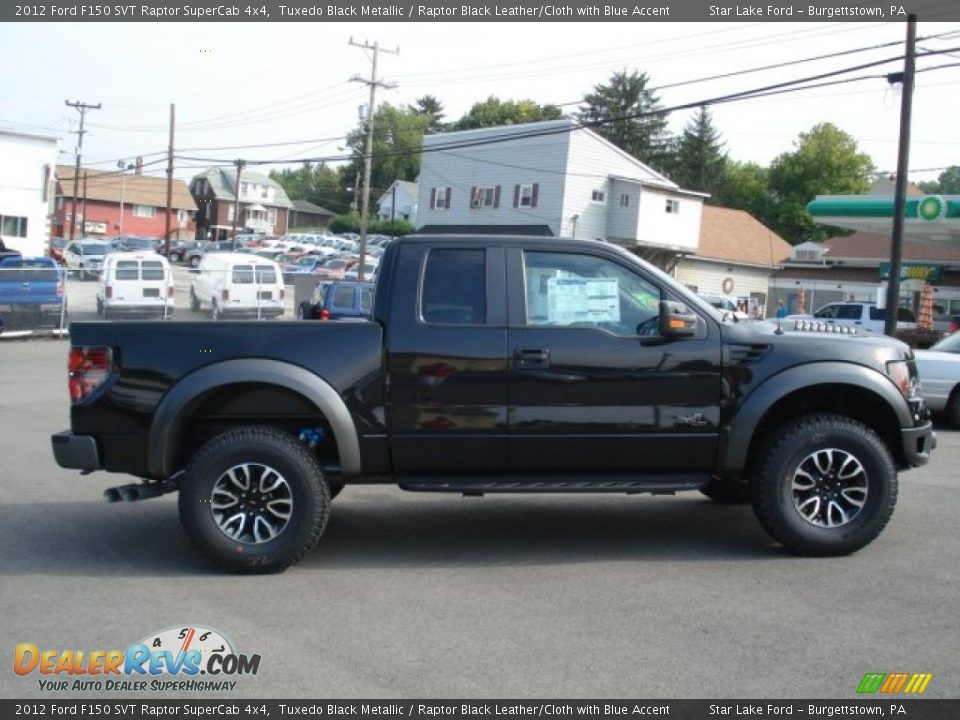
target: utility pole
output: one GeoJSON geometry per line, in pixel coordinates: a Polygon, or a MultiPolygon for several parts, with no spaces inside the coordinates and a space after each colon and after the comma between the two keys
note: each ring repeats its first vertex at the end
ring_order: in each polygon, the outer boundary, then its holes
{"type": "Polygon", "coordinates": [[[358,268],[358,280],[364,281],[364,267],[366,256],[368,221],[370,186],[372,163],[375,99],[375,91],[378,86],[387,89],[396,87],[396,83],[387,83],[377,79],[377,69],[378,55],[381,50],[390,54],[399,55],[399,48],[392,50],[382,50],[376,42],[371,45],[369,42],[360,43],[354,42],[351,37],[348,44],[367,50],[372,50],[370,79],[366,80],[357,75],[351,78],[351,82],[358,82],[368,85],[370,89],[370,94],[367,113],[367,129],[364,170],[364,180],[360,226],[360,250],[358,268]]]}
{"type": "Polygon", "coordinates": [[[170,254],[171,232],[172,194],[173,170],[174,129],[175,123],[175,104],[171,103],[170,108],[169,135],[167,165],[166,208],[165,235],[164,253],[167,258],[170,254]]]}
{"type": "Polygon", "coordinates": [[[240,159],[235,162],[237,170],[236,175],[235,197],[232,230],[232,244],[231,249],[236,251],[236,241],[238,221],[240,209],[240,189],[241,185],[240,181],[242,170],[245,164],[244,160],[240,159]]]}
{"type": "Polygon", "coordinates": [[[391,209],[391,222],[395,221],[395,214],[396,192],[396,183],[394,182],[392,186],[391,209]]]}
{"type": "Polygon", "coordinates": [[[85,115],[88,109],[101,109],[101,104],[92,105],[84,103],[80,101],[74,102],[67,100],[65,104],[78,110],[80,114],[80,123],[78,131],[74,131],[78,136],[78,143],[76,153],[75,169],[73,189],[73,199],[71,208],[72,216],[70,239],[72,242],[75,237],[76,226],[78,190],[81,160],[83,139],[85,132],[84,127],[85,115]]]}
{"type": "Polygon", "coordinates": [[[120,208],[119,229],[118,234],[123,235],[124,214],[125,196],[125,173],[127,166],[126,162],[124,160],[120,160],[117,164],[121,174],[121,195],[120,208]]]}
{"type": "Polygon", "coordinates": [[[83,171],[83,183],[82,190],[83,194],[82,215],[84,219],[84,224],[86,224],[87,191],[87,180],[88,174],[86,168],[83,171]]]}
{"type": "Polygon", "coordinates": [[[903,74],[899,73],[888,75],[888,83],[902,82],[902,92],[898,158],[895,191],[890,263],[890,267],[886,297],[886,307],[884,327],[885,335],[895,337],[899,303],[900,275],[901,269],[907,176],[908,172],[912,101],[915,72],[915,44],[917,15],[909,14],[907,21],[906,49],[903,74]]]}

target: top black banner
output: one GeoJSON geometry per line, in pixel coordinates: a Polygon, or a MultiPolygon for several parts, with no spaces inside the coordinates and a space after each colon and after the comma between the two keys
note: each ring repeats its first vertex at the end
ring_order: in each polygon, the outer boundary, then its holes
{"type": "Polygon", "coordinates": [[[585,21],[626,22],[699,21],[825,21],[904,22],[909,14],[916,14],[921,21],[960,20],[960,4],[953,0],[906,0],[877,2],[873,0],[777,0],[773,3],[715,0],[605,0],[601,2],[550,0],[469,0],[461,3],[424,0],[385,0],[365,2],[295,0],[231,2],[177,2],[173,0],[149,0],[132,4],[106,4],[67,0],[4,5],[0,6],[0,21],[9,22],[300,22],[452,22],[471,21],[494,22],[581,22],[585,21]]]}

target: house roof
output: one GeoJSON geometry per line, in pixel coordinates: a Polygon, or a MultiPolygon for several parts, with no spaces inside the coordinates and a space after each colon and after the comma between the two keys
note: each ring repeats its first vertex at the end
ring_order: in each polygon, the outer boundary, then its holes
{"type": "MultiPolygon", "coordinates": [[[[894,195],[896,187],[895,182],[895,176],[879,176],[874,181],[866,194],[871,195],[894,195]]],[[[924,195],[926,194],[916,185],[912,182],[908,181],[906,185],[906,194],[911,196],[924,195]]]]}
{"type": "MultiPolygon", "coordinates": [[[[866,259],[889,260],[892,239],[888,236],[856,232],[851,235],[843,237],[835,237],[824,241],[823,245],[827,251],[825,255],[826,260],[851,259],[866,259]]],[[[960,262],[960,247],[949,244],[908,239],[904,238],[902,256],[903,260],[918,260],[944,262],[960,262]]]]}
{"type": "Polygon", "coordinates": [[[384,200],[391,198],[394,186],[396,186],[398,190],[403,190],[411,197],[415,199],[418,197],[418,183],[409,181],[395,180],[380,196],[377,202],[380,204],[384,202],[384,200]]]}
{"type": "Polygon", "coordinates": [[[307,213],[321,215],[328,215],[333,216],[335,213],[305,200],[293,200],[291,203],[292,209],[300,213],[307,213]]]}
{"type": "Polygon", "coordinates": [[[791,246],[785,240],[745,211],[714,206],[704,205],[703,209],[698,250],[693,258],[712,259],[735,263],[773,267],[791,256],[791,246]]]}
{"type": "MultiPolygon", "coordinates": [[[[122,178],[117,171],[81,169],[78,192],[83,195],[83,171],[87,173],[86,198],[90,200],[121,203],[121,199],[126,205],[140,205],[166,208],[167,179],[162,177],[135,174],[131,171],[124,174],[122,178]]],[[[177,209],[196,210],[197,206],[184,180],[174,179],[172,185],[171,207],[177,209]]],[[[57,165],[56,170],[58,196],[72,196],[75,167],[67,165],[57,165]]]]}
{"type": "MultiPolygon", "coordinates": [[[[234,189],[236,185],[236,170],[221,168],[211,168],[195,176],[193,180],[200,178],[207,180],[217,200],[235,200],[234,189]]],[[[262,199],[258,199],[260,203],[273,207],[280,207],[287,208],[291,207],[291,203],[282,186],[265,175],[244,169],[241,174],[241,183],[246,182],[269,186],[275,189],[275,201],[263,203],[262,199]]]]}

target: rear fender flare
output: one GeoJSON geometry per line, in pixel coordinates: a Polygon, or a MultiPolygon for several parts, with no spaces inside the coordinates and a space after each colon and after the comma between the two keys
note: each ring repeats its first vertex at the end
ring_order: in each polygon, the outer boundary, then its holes
{"type": "Polygon", "coordinates": [[[729,428],[725,456],[720,468],[726,471],[741,471],[745,469],[751,442],[765,413],[781,399],[798,390],[824,384],[836,384],[854,386],[871,392],[881,397],[895,412],[901,428],[911,427],[913,422],[907,402],[893,382],[885,375],[874,369],[852,363],[830,362],[817,362],[790,368],[767,379],[746,397],[729,428]]]}
{"type": "Polygon", "coordinates": [[[179,430],[185,419],[189,403],[200,395],[216,388],[237,383],[251,382],[274,385],[294,391],[311,401],[329,422],[337,444],[343,476],[357,476],[362,473],[361,456],[356,428],[346,405],[336,390],[324,380],[301,367],[276,360],[260,359],[238,359],[224,361],[203,368],[184,377],[165,394],[154,414],[149,434],[148,465],[151,476],[165,478],[172,474],[179,430]]]}

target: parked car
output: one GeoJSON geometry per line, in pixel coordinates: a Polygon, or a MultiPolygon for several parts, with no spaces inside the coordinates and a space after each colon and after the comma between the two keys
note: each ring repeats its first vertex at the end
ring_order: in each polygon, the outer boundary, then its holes
{"type": "Polygon", "coordinates": [[[282,265],[283,272],[289,274],[309,274],[317,272],[319,268],[323,266],[326,261],[322,256],[316,255],[304,255],[299,257],[293,263],[286,263],[282,265]]]}
{"type": "Polygon", "coordinates": [[[350,265],[349,261],[342,258],[332,258],[324,261],[315,269],[315,273],[324,277],[335,279],[342,279],[344,274],[350,265]]]}
{"type": "MultiPolygon", "coordinates": [[[[182,261],[187,252],[200,248],[203,244],[198,241],[191,241],[178,240],[170,242],[170,251],[167,259],[172,263],[178,263],[182,261]]],[[[161,243],[160,254],[166,254],[166,248],[161,243]]]]}
{"type": "Polygon", "coordinates": [[[955,426],[960,427],[960,333],[955,332],[940,341],[927,350],[916,350],[915,354],[920,377],[923,397],[932,411],[944,413],[950,422],[955,426]]]}
{"type": "Polygon", "coordinates": [[[156,252],[158,247],[158,240],[154,238],[124,235],[114,238],[112,243],[117,251],[126,252],[156,252]]]}
{"type": "Polygon", "coordinates": [[[345,318],[360,318],[369,316],[372,306],[374,284],[369,282],[343,281],[319,282],[308,300],[301,303],[297,311],[297,318],[303,320],[337,320],[345,318]]]}
{"type": "MultiPolygon", "coordinates": [[[[671,493],[696,490],[721,501],[751,501],[759,524],[789,552],[810,556],[850,555],[876,539],[894,514],[900,471],[926,464],[937,445],[927,406],[919,393],[914,355],[905,344],[881,335],[777,327],[772,322],[732,322],[669,276],[614,244],[564,238],[455,237],[407,237],[391,243],[381,266],[370,319],[332,323],[144,323],[136,328],[114,323],[73,323],[69,342],[71,429],[51,437],[51,448],[60,467],[146,477],[145,482],[107,489],[107,500],[139,500],[178,491],[181,523],[193,545],[211,561],[236,572],[280,571],[311,553],[328,525],[334,495],[349,483],[389,483],[406,490],[465,494],[561,492],[671,493]]],[[[204,259],[248,265],[244,276],[253,281],[255,257],[212,254],[204,259]]],[[[755,550],[770,553],[759,539],[755,550]]]]}
{"type": "Polygon", "coordinates": [[[48,255],[57,262],[61,264],[64,263],[63,252],[68,242],[64,238],[50,237],[48,245],[48,255]]]}
{"type": "MultiPolygon", "coordinates": [[[[364,280],[371,280],[375,279],[380,264],[376,262],[367,262],[363,267],[364,280]]],[[[359,280],[359,264],[354,264],[344,272],[343,279],[346,280],[359,280]]]]}
{"type": "Polygon", "coordinates": [[[217,241],[215,242],[206,242],[202,243],[197,247],[187,250],[182,255],[183,261],[191,267],[195,268],[199,266],[202,258],[208,253],[231,252],[235,249],[233,241],[217,241]]]}
{"type": "MultiPolygon", "coordinates": [[[[852,327],[883,334],[887,309],[877,307],[875,303],[859,302],[833,302],[825,305],[811,315],[798,314],[788,315],[785,321],[802,320],[815,320],[830,324],[852,327]]],[[[914,314],[908,309],[900,307],[897,311],[897,331],[916,329],[916,320],[914,314]]]]}
{"type": "Polygon", "coordinates": [[[43,326],[60,326],[62,316],[66,311],[63,272],[53,259],[48,257],[7,257],[0,260],[0,314],[9,330],[20,327],[35,328],[43,326]]]}
{"type": "Polygon", "coordinates": [[[204,306],[210,307],[212,318],[241,317],[274,318],[283,314],[285,292],[281,271],[276,263],[252,254],[216,252],[206,254],[193,272],[191,287],[191,309],[196,312],[204,306]]]}
{"type": "Polygon", "coordinates": [[[748,320],[750,315],[738,309],[736,299],[728,296],[720,295],[702,295],[701,297],[712,306],[723,312],[730,313],[732,317],[738,320],[748,320]]]}
{"type": "Polygon", "coordinates": [[[105,318],[123,314],[149,314],[166,318],[174,313],[174,280],[169,261],[161,255],[151,252],[120,252],[107,256],[99,280],[97,298],[97,313],[105,318]]]}
{"type": "Polygon", "coordinates": [[[79,274],[82,279],[95,279],[99,274],[105,258],[111,251],[108,243],[102,240],[91,240],[86,239],[68,243],[64,250],[64,264],[68,272],[73,271],[79,274]]]}

